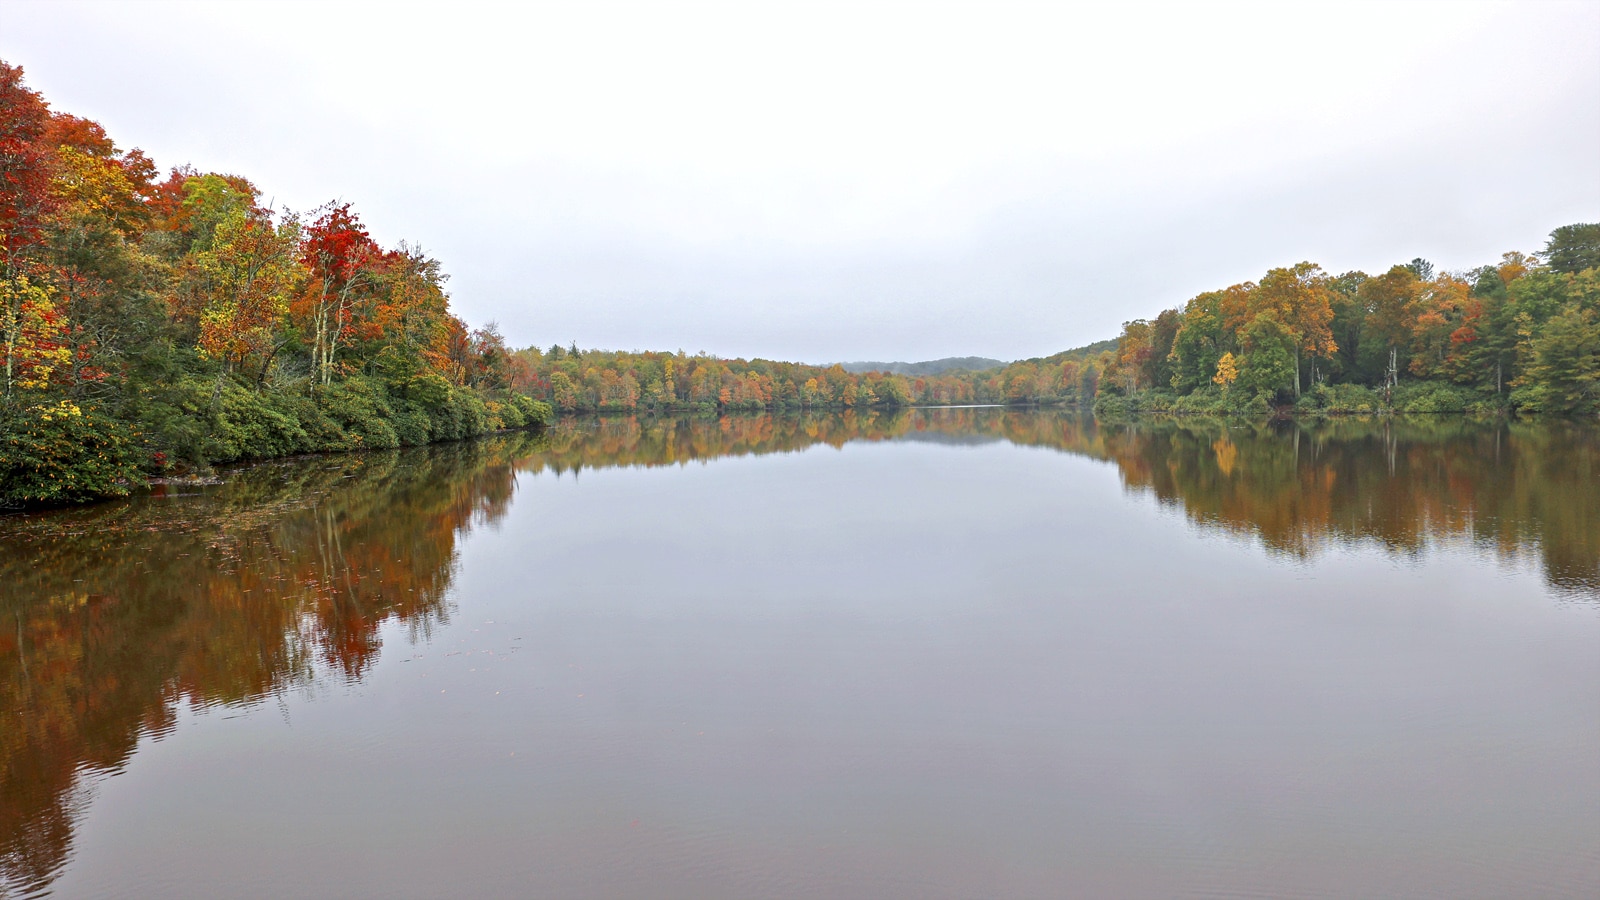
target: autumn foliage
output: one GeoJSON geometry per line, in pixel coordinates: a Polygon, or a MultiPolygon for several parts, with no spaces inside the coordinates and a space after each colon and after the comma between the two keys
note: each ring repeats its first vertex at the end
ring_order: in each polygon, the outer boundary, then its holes
{"type": "Polygon", "coordinates": [[[1095,361],[1106,377],[1099,411],[1221,412],[1278,408],[1326,412],[1531,412],[1592,417],[1600,408],[1600,224],[1557,228],[1542,254],[1506,253],[1498,263],[1463,272],[1442,272],[1420,258],[1372,277],[1359,271],[1333,276],[1310,262],[1272,270],[1260,280],[1202,294],[1154,319],[1129,322],[1115,345],[1095,361]]]}
{"type": "Polygon", "coordinates": [[[52,109],[15,68],[0,61],[0,506],[124,494],[146,474],[298,452],[390,447],[463,437],[545,421],[554,409],[566,411],[857,409],[979,403],[1095,406],[1100,412],[1517,411],[1593,416],[1600,401],[1600,223],[1558,227],[1540,254],[1506,253],[1499,262],[1463,272],[1439,272],[1420,258],[1373,276],[1358,272],[1333,275],[1308,261],[1272,270],[1259,280],[1203,293],[1151,319],[1128,322],[1117,340],[983,371],[916,376],[701,354],[510,348],[493,323],[474,330],[451,312],[443,267],[415,245],[381,246],[348,202],[302,212],[269,208],[249,178],[180,166],[163,173],[142,151],[120,149],[97,123],[52,109]],[[81,439],[46,440],[63,422],[90,432],[81,439]]]}
{"type": "Polygon", "coordinates": [[[474,331],[450,312],[442,267],[413,246],[383,247],[374,241],[350,204],[330,204],[305,214],[267,208],[257,187],[244,177],[177,167],[163,176],[145,153],[120,149],[97,123],[51,109],[40,95],[26,87],[20,67],[0,64],[0,504],[68,502],[125,493],[146,474],[306,451],[380,448],[462,437],[546,421],[548,409],[512,389],[506,349],[492,326],[474,331]]]}
{"type": "Polygon", "coordinates": [[[1408,412],[1522,412],[1593,417],[1600,406],[1600,224],[1557,228],[1542,254],[1506,253],[1499,262],[1465,272],[1438,272],[1420,258],[1372,277],[1359,271],[1335,276],[1309,261],[1270,270],[1261,279],[1202,294],[1149,320],[1131,320],[1113,340],[992,369],[913,377],[757,359],[724,359],[701,354],[580,350],[578,346],[518,349],[510,360],[509,377],[516,388],[566,411],[808,410],[927,405],[991,404],[1093,407],[1103,413],[1142,412],[1224,414],[1408,412]]]}

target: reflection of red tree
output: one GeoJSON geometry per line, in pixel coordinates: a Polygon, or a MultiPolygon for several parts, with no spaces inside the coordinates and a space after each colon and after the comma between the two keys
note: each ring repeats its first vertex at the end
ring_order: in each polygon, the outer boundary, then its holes
{"type": "Polygon", "coordinates": [[[510,460],[526,436],[411,453],[400,468],[397,454],[372,454],[242,471],[200,508],[167,501],[74,511],[10,522],[0,541],[0,581],[9,587],[0,612],[10,625],[0,630],[0,789],[0,889],[30,890],[48,883],[66,859],[83,772],[116,771],[142,736],[171,728],[178,703],[246,703],[322,673],[341,678],[359,678],[378,657],[380,628],[393,618],[423,630],[444,617],[457,533],[499,518],[508,507],[514,485],[510,460]]]}

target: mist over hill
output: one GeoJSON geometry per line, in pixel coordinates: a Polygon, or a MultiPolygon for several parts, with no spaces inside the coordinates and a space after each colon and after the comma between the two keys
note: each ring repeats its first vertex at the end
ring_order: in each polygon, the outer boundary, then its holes
{"type": "Polygon", "coordinates": [[[910,376],[921,376],[936,375],[954,371],[983,371],[1001,367],[1008,364],[1002,360],[979,357],[951,357],[935,360],[910,363],[902,362],[861,361],[840,363],[847,372],[856,374],[875,371],[910,376]]]}

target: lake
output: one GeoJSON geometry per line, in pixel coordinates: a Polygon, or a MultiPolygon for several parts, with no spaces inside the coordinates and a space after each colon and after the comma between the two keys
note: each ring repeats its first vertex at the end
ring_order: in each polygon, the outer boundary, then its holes
{"type": "Polygon", "coordinates": [[[273,462],[91,508],[0,519],[0,896],[651,897],[1600,897],[1600,434],[1582,426],[1431,419],[1232,425],[1215,421],[1102,423],[1063,414],[978,408],[835,415],[564,420],[547,431],[413,450],[273,462]]]}

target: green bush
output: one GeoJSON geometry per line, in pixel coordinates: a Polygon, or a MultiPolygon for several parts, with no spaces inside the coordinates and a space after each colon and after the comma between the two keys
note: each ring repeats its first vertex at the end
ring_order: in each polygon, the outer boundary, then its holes
{"type": "Polygon", "coordinates": [[[1130,407],[1125,397],[1107,392],[1101,392],[1093,405],[1093,412],[1096,417],[1103,418],[1114,418],[1126,416],[1131,412],[1130,407]]]}
{"type": "Polygon", "coordinates": [[[466,436],[461,407],[453,401],[453,392],[446,395],[442,403],[427,408],[430,439],[434,441],[456,440],[466,436]]]}
{"type": "Polygon", "coordinates": [[[213,412],[213,427],[205,448],[205,455],[208,462],[226,462],[243,459],[264,459],[304,452],[312,448],[312,441],[301,421],[301,413],[289,397],[281,394],[256,392],[229,380],[224,383],[213,412]]]}
{"type": "Polygon", "coordinates": [[[1481,418],[1499,416],[1507,414],[1509,410],[1505,397],[1497,395],[1477,400],[1468,404],[1466,410],[1468,415],[1481,418]]]}
{"type": "Polygon", "coordinates": [[[547,425],[555,418],[551,405],[514,392],[492,402],[471,389],[454,386],[433,372],[394,382],[359,376],[331,384],[314,395],[304,391],[305,383],[261,389],[226,377],[219,380],[214,371],[179,373],[124,400],[113,415],[106,408],[41,403],[0,413],[0,505],[66,503],[123,495],[142,481],[141,471],[208,470],[212,464],[280,457],[299,453],[383,449],[474,437],[493,430],[547,425]],[[126,421],[141,422],[139,435],[131,431],[126,421]]]}
{"type": "Polygon", "coordinates": [[[1242,392],[1232,391],[1224,391],[1215,387],[1206,387],[1178,398],[1172,405],[1172,412],[1176,415],[1194,415],[1211,416],[1237,414],[1242,392]]]}
{"type": "Polygon", "coordinates": [[[317,447],[322,450],[391,449],[400,446],[400,439],[391,422],[395,414],[388,400],[387,393],[380,383],[362,378],[351,378],[323,388],[319,403],[326,415],[342,429],[345,438],[334,441],[333,446],[317,447]]]}
{"type": "Polygon", "coordinates": [[[1391,401],[1394,411],[1415,414],[1448,413],[1464,413],[1469,406],[1481,400],[1480,396],[1471,390],[1440,382],[1413,382],[1399,385],[1392,392],[1391,401]]]}
{"type": "Polygon", "coordinates": [[[500,420],[500,428],[507,429],[522,428],[527,422],[521,410],[514,403],[508,401],[492,401],[488,404],[493,415],[500,420]]]}
{"type": "Polygon", "coordinates": [[[7,505],[73,503],[127,495],[132,488],[144,484],[134,433],[125,425],[92,406],[79,407],[65,400],[52,404],[41,403],[0,416],[0,503],[7,505]]]}
{"type": "Polygon", "coordinates": [[[546,426],[554,422],[554,411],[551,405],[547,402],[535,400],[525,395],[518,394],[513,397],[523,411],[527,426],[546,426]]]}
{"type": "Polygon", "coordinates": [[[1302,411],[1332,415],[1364,415],[1376,413],[1382,408],[1382,399],[1377,393],[1366,387],[1354,384],[1319,384],[1302,396],[1296,407],[1297,411],[1302,411]]]}
{"type": "Polygon", "coordinates": [[[391,423],[401,444],[405,446],[419,446],[429,442],[431,421],[427,413],[413,404],[402,400],[392,403],[395,413],[391,423]]]}
{"type": "Polygon", "coordinates": [[[1164,413],[1171,412],[1178,398],[1170,392],[1163,390],[1153,389],[1137,393],[1127,398],[1130,410],[1145,413],[1164,413]]]}
{"type": "Polygon", "coordinates": [[[206,451],[211,428],[210,424],[200,412],[205,408],[205,392],[189,379],[180,379],[153,396],[138,398],[139,402],[124,410],[125,416],[142,424],[148,449],[157,468],[204,468],[208,466],[206,451]]]}
{"type": "Polygon", "coordinates": [[[464,438],[474,437],[490,431],[489,416],[484,400],[473,392],[463,389],[455,389],[452,394],[452,401],[460,410],[461,433],[457,437],[464,438]]]}

